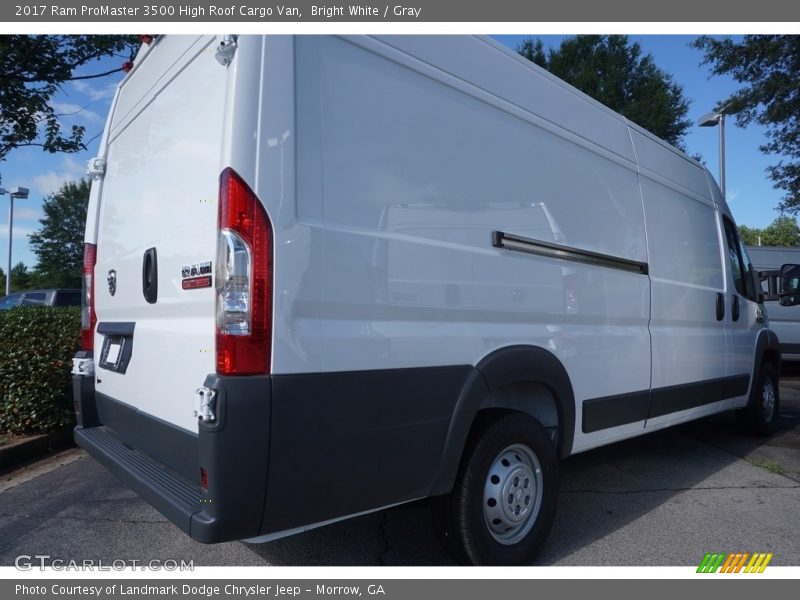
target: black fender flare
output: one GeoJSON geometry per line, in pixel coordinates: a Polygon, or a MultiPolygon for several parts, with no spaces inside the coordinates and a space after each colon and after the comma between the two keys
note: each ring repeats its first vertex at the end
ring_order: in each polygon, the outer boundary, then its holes
{"type": "Polygon", "coordinates": [[[763,329],[760,333],[756,345],[754,357],[754,364],[752,373],[748,406],[752,404],[755,397],[754,390],[759,381],[761,366],[765,360],[770,360],[780,376],[781,358],[780,342],[777,335],[772,329],[763,329]]]}
{"type": "Polygon", "coordinates": [[[575,405],[573,389],[568,375],[562,363],[552,352],[540,347],[521,345],[515,345],[496,350],[485,357],[476,365],[466,381],[456,402],[441,457],[439,471],[433,483],[430,495],[438,495],[448,493],[454,485],[462,455],[470,429],[478,412],[491,392],[509,384],[527,382],[542,384],[551,391],[555,400],[559,418],[558,452],[560,459],[571,455],[575,428],[575,405]]]}
{"type": "Polygon", "coordinates": [[[772,351],[777,357],[778,361],[780,361],[781,352],[779,339],[776,333],[770,329],[764,329],[759,336],[756,347],[756,366],[759,366],[763,362],[764,356],[767,352],[772,351]]]}

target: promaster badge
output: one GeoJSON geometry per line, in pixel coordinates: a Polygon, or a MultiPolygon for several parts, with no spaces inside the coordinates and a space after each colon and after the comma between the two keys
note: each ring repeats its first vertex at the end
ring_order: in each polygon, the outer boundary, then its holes
{"type": "Polygon", "coordinates": [[[212,261],[205,262],[182,267],[182,289],[186,290],[193,289],[207,288],[212,286],[212,261]]]}

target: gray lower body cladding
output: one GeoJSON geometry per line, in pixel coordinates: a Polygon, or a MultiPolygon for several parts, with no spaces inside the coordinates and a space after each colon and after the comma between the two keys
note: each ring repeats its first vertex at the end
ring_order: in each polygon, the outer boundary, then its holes
{"type": "Polygon", "coordinates": [[[74,397],[80,408],[75,437],[77,443],[195,540],[206,543],[242,539],[287,530],[430,495],[438,477],[455,407],[474,366],[450,366],[416,369],[254,377],[226,377],[209,375],[204,385],[217,391],[216,422],[199,424],[197,435],[187,432],[96,392],[91,377],[74,377],[74,397]],[[207,472],[208,490],[200,488],[200,467],[207,472]]]}

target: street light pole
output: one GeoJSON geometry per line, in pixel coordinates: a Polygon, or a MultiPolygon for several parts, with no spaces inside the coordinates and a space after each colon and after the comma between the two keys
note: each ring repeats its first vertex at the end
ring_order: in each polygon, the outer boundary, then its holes
{"type": "Polygon", "coordinates": [[[5,295],[9,295],[11,287],[11,273],[12,251],[13,214],[14,195],[9,193],[9,208],[8,231],[8,256],[5,287],[5,295]]]}
{"type": "Polygon", "coordinates": [[[719,113],[719,162],[720,184],[720,188],[723,199],[726,199],[726,183],[725,160],[726,160],[725,153],[725,117],[724,113],[719,113]]]}
{"type": "Polygon", "coordinates": [[[713,127],[719,125],[719,186],[723,199],[726,199],[725,146],[725,116],[724,111],[726,107],[724,106],[719,110],[705,115],[698,120],[699,127],[713,127]]]}
{"type": "Polygon", "coordinates": [[[24,199],[28,198],[29,192],[28,188],[16,187],[10,190],[0,188],[0,195],[9,194],[9,210],[8,233],[8,257],[6,278],[5,291],[5,295],[9,295],[11,288],[12,247],[13,221],[13,207],[15,198],[24,199]]]}

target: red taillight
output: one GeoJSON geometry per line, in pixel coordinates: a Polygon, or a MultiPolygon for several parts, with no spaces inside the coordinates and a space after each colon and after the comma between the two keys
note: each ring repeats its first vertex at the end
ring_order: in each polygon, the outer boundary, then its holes
{"type": "Polygon", "coordinates": [[[217,373],[227,375],[268,374],[270,367],[272,312],[272,228],[265,210],[253,192],[232,169],[228,168],[221,174],[218,216],[218,242],[216,276],[216,357],[217,373]]]}
{"type": "Polygon", "coordinates": [[[201,467],[200,470],[200,483],[202,490],[207,491],[208,489],[208,475],[206,469],[201,467]]]}
{"type": "Polygon", "coordinates": [[[127,73],[131,71],[133,69],[134,65],[133,61],[124,61],[121,68],[123,72],[127,73]]]}
{"type": "Polygon", "coordinates": [[[147,34],[138,35],[141,42],[147,45],[150,45],[153,41],[154,37],[151,35],[147,34]]]}
{"type": "Polygon", "coordinates": [[[94,330],[96,322],[95,304],[94,271],[96,263],[97,253],[97,249],[96,245],[88,243],[84,245],[84,256],[82,272],[82,282],[81,339],[81,346],[84,351],[93,351],[94,341],[94,330]]]}

